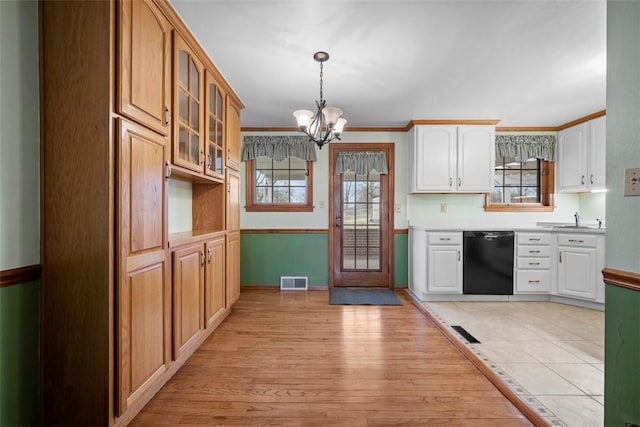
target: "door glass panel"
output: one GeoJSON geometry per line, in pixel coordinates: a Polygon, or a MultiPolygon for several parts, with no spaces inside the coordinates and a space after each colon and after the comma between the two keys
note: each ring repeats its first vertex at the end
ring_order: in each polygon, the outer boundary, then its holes
{"type": "Polygon", "coordinates": [[[199,145],[199,139],[197,134],[190,134],[190,156],[189,161],[194,164],[199,164],[200,162],[199,156],[200,152],[199,145]]]}
{"type": "Polygon", "coordinates": [[[222,173],[222,161],[223,157],[222,153],[222,149],[218,148],[220,149],[217,149],[216,162],[218,172],[222,173]]]}
{"type": "Polygon", "coordinates": [[[197,66],[195,62],[191,60],[191,64],[190,83],[189,89],[193,97],[199,98],[199,71],[197,66]]]}
{"type": "Polygon", "coordinates": [[[343,225],[342,240],[342,269],[347,270],[359,270],[363,271],[380,270],[381,266],[380,233],[380,175],[376,173],[365,175],[356,175],[350,171],[342,175],[342,193],[343,197],[342,210],[342,221],[343,225]]]}
{"type": "Polygon", "coordinates": [[[207,168],[211,171],[215,171],[215,146],[212,144],[208,144],[208,155],[207,168]]]}
{"type": "Polygon", "coordinates": [[[197,131],[199,128],[199,105],[197,101],[198,100],[193,99],[191,100],[190,117],[190,124],[191,128],[197,131]]]}
{"type": "Polygon", "coordinates": [[[179,154],[180,158],[185,159],[187,158],[188,148],[188,131],[181,125],[179,129],[178,135],[179,141],[179,154]]]}
{"type": "Polygon", "coordinates": [[[179,54],[178,78],[180,85],[184,87],[184,88],[188,88],[188,67],[189,57],[188,53],[184,51],[180,51],[179,54]]]}
{"type": "Polygon", "coordinates": [[[217,130],[216,139],[218,146],[222,147],[223,145],[223,126],[221,122],[218,122],[217,126],[217,130]]]}
{"type": "Polygon", "coordinates": [[[216,113],[218,117],[220,120],[224,120],[223,116],[223,112],[224,110],[222,107],[223,103],[223,99],[221,94],[218,90],[216,93],[217,104],[217,108],[216,113]]]}
{"type": "Polygon", "coordinates": [[[209,89],[209,110],[212,114],[216,115],[215,99],[216,101],[216,86],[212,84],[210,84],[209,89]]]}
{"type": "Polygon", "coordinates": [[[179,107],[178,105],[179,113],[179,120],[184,123],[188,123],[188,115],[189,117],[188,108],[188,96],[183,90],[179,90],[179,107]]]}

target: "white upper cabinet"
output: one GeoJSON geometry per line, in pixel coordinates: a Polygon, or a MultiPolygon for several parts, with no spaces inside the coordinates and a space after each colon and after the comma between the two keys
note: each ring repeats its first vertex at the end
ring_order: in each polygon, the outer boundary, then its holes
{"type": "Polygon", "coordinates": [[[605,189],[606,135],[606,117],[603,116],[560,131],[558,135],[558,192],[581,192],[605,189]]]}
{"type": "Polygon", "coordinates": [[[480,193],[492,191],[495,160],[495,125],[465,126],[426,125],[417,125],[409,133],[409,182],[410,192],[417,193],[426,192],[471,192],[480,193]]]}

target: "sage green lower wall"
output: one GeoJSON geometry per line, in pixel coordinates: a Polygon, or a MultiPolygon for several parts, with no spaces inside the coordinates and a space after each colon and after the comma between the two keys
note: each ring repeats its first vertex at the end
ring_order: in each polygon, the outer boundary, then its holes
{"type": "Polygon", "coordinates": [[[39,405],[38,401],[39,385],[39,338],[40,316],[40,280],[37,281],[0,288],[0,426],[39,425],[39,405]]]}
{"type": "MultiPolygon", "coordinates": [[[[301,234],[297,233],[285,234],[241,233],[241,285],[263,285],[270,286],[279,285],[281,276],[308,276],[309,286],[327,286],[329,281],[328,270],[328,233],[301,234]]],[[[407,262],[408,242],[408,234],[396,234],[394,243],[395,257],[395,286],[400,287],[406,287],[408,282],[407,262]]]]}
{"type": "Polygon", "coordinates": [[[605,343],[606,368],[605,375],[605,426],[624,426],[626,422],[640,425],[640,299],[640,292],[607,284],[606,289],[605,334],[606,338],[605,343]]]}

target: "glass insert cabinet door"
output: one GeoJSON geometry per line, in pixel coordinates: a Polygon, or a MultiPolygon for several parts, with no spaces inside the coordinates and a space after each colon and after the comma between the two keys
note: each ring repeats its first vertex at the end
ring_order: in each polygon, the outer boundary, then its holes
{"type": "Polygon", "coordinates": [[[177,143],[174,147],[174,162],[179,165],[202,173],[205,160],[202,138],[202,130],[201,117],[203,94],[202,86],[203,76],[203,67],[201,63],[181,39],[177,36],[177,68],[176,72],[177,84],[177,143]]]}
{"type": "Polygon", "coordinates": [[[206,102],[207,106],[206,121],[206,155],[205,174],[213,176],[224,177],[224,160],[223,153],[225,152],[224,111],[225,94],[220,87],[215,81],[208,71],[206,75],[207,98],[206,102]]]}

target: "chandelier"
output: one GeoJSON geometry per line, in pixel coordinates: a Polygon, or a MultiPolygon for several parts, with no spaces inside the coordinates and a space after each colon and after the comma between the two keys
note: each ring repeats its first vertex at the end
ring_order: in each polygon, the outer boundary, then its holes
{"type": "Polygon", "coordinates": [[[346,119],[340,117],[343,113],[341,109],[333,107],[327,107],[326,102],[323,98],[323,63],[329,59],[329,54],[320,50],[313,55],[314,60],[320,63],[320,99],[316,101],[317,111],[314,113],[308,110],[297,110],[293,114],[296,119],[299,130],[307,135],[310,141],[315,142],[321,150],[323,145],[337,139],[340,140],[340,136],[347,121],[346,119]]]}

